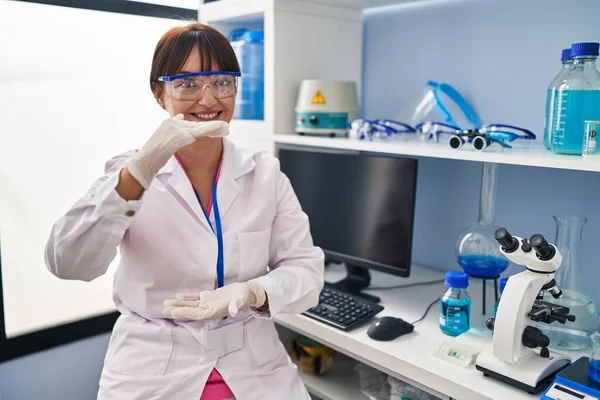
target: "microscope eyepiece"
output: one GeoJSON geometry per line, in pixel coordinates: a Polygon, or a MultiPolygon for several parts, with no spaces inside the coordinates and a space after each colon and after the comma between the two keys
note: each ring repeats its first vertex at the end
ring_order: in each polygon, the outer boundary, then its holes
{"type": "Polygon", "coordinates": [[[547,242],[545,238],[540,234],[533,234],[529,240],[530,245],[532,246],[540,260],[545,261],[549,260],[553,258],[556,252],[555,248],[547,242]]]}
{"type": "Polygon", "coordinates": [[[504,228],[498,228],[494,233],[495,238],[502,247],[503,250],[508,253],[511,253],[517,250],[519,246],[519,242],[504,228]]]}

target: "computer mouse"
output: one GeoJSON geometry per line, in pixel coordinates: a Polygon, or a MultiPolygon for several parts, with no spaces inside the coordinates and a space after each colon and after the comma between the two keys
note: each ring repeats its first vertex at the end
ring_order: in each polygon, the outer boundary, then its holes
{"type": "Polygon", "coordinates": [[[413,332],[414,328],[413,325],[399,318],[389,316],[385,316],[374,323],[368,328],[367,335],[374,340],[383,341],[389,341],[405,334],[413,332]]]}

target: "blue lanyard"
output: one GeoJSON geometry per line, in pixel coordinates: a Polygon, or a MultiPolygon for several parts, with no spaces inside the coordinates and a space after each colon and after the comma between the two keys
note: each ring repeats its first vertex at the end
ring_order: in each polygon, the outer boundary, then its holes
{"type": "Polygon", "coordinates": [[[217,200],[217,185],[216,180],[213,182],[212,197],[212,207],[214,211],[215,222],[216,228],[216,232],[211,223],[208,215],[202,206],[199,194],[194,186],[192,185],[193,190],[208,223],[213,233],[216,233],[218,246],[218,253],[216,269],[217,269],[217,286],[220,287],[224,286],[224,266],[223,243],[221,220],[217,200]]]}

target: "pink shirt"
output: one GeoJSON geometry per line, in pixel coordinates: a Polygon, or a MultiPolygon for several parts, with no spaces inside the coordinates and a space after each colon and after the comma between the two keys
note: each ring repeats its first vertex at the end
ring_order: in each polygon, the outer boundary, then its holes
{"type": "Polygon", "coordinates": [[[208,379],[205,387],[201,396],[200,400],[219,400],[234,399],[234,395],[230,389],[224,381],[222,377],[216,369],[213,369],[208,379]]]}

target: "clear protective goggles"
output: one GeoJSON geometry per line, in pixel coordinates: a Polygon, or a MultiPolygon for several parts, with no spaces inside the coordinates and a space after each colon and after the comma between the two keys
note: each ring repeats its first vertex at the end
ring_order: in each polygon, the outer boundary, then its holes
{"type": "Polygon", "coordinates": [[[399,136],[399,134],[414,133],[417,131],[412,126],[397,121],[386,119],[373,120],[363,119],[357,119],[348,124],[349,132],[349,136],[352,138],[362,140],[382,140],[393,139],[399,136]]]}
{"type": "Polygon", "coordinates": [[[197,101],[201,99],[206,87],[210,87],[213,95],[216,99],[220,99],[235,96],[237,91],[238,79],[241,75],[241,72],[225,71],[208,71],[204,72],[185,73],[171,76],[160,76],[157,81],[163,82],[168,94],[177,100],[192,101],[197,101]]]}

